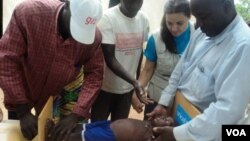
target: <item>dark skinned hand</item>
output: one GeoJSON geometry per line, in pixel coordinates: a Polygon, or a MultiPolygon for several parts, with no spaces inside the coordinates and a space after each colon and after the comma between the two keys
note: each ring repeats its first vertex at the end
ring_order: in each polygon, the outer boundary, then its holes
{"type": "Polygon", "coordinates": [[[153,130],[154,134],[160,135],[153,141],[176,141],[176,140],[173,133],[173,127],[167,126],[163,126],[165,127],[154,127],[153,130]]]}
{"type": "Polygon", "coordinates": [[[51,138],[51,141],[61,141],[68,138],[69,137],[72,130],[77,126],[77,122],[79,121],[80,117],[79,115],[72,113],[71,114],[64,118],[56,124],[55,125],[51,131],[48,136],[52,137],[51,138]]]}
{"type": "Polygon", "coordinates": [[[149,120],[153,120],[158,117],[165,116],[166,118],[169,114],[167,107],[166,107],[162,105],[158,104],[151,113],[149,113],[145,114],[149,117],[149,120]]]}
{"type": "Polygon", "coordinates": [[[134,89],[137,96],[140,102],[144,103],[145,104],[154,103],[154,101],[146,96],[146,92],[144,87],[141,85],[139,81],[136,81],[133,86],[134,86],[134,89]]]}
{"type": "Polygon", "coordinates": [[[32,140],[37,134],[37,130],[38,130],[37,126],[38,122],[38,118],[32,114],[31,113],[27,113],[25,114],[18,118],[20,118],[20,123],[21,131],[24,137],[28,139],[28,140],[32,140]]]}

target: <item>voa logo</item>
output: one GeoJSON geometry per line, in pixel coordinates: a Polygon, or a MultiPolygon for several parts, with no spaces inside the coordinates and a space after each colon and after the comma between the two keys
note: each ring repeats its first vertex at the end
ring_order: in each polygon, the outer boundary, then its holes
{"type": "Polygon", "coordinates": [[[246,133],[244,129],[226,129],[226,132],[228,136],[246,136],[246,133]]]}

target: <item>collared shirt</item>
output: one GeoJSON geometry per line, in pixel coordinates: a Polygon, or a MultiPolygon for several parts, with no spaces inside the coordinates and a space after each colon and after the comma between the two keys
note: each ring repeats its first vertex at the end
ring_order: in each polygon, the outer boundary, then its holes
{"type": "Polygon", "coordinates": [[[250,98],[250,64],[249,66],[250,58],[250,29],[238,14],[233,21],[226,27],[222,33],[214,37],[208,37],[199,30],[195,32],[190,42],[189,48],[184,53],[171,76],[170,82],[169,86],[164,89],[159,103],[166,106],[170,105],[173,99],[176,90],[179,89],[188,100],[199,108],[203,112],[186,124],[174,128],[174,133],[176,140],[196,140],[200,141],[217,140],[221,140],[221,124],[236,124],[244,118],[245,111],[250,98]]]}
{"type": "Polygon", "coordinates": [[[83,64],[84,67],[84,83],[77,103],[72,112],[88,118],[90,108],[101,86],[101,82],[103,77],[103,54],[100,46],[101,42],[101,35],[99,30],[97,29],[94,43],[91,45],[86,45],[76,42],[73,38],[63,39],[58,32],[57,22],[60,9],[62,8],[63,4],[62,2],[54,0],[33,0],[31,1],[26,1],[19,5],[14,11],[11,20],[5,33],[0,41],[0,85],[3,90],[5,98],[4,102],[7,108],[9,109],[13,108],[15,104],[28,104],[32,107],[34,106],[39,114],[43,105],[49,96],[53,96],[59,94],[63,87],[75,79],[75,78],[79,73],[83,64]]]}

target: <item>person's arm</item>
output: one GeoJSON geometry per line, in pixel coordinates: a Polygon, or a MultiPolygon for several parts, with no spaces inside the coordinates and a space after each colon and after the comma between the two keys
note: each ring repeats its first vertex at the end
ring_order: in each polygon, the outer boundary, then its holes
{"type": "Polygon", "coordinates": [[[132,78],[134,77],[128,74],[128,73],[118,61],[115,56],[115,34],[113,30],[112,22],[110,20],[109,13],[105,13],[102,18],[98,24],[100,28],[103,37],[102,44],[102,48],[106,64],[115,74],[123,79],[134,86],[138,83],[137,82],[135,78],[132,78]]]}
{"type": "MultiPolygon", "coordinates": [[[[157,57],[155,47],[155,42],[153,36],[150,36],[149,40],[148,40],[146,48],[144,54],[146,59],[142,72],[141,72],[139,77],[138,80],[142,85],[145,89],[148,84],[149,81],[152,77],[155,69],[157,57]]],[[[132,98],[132,105],[135,110],[139,113],[143,111],[143,109],[142,109],[144,105],[141,103],[137,97],[135,92],[134,91],[132,98]]]]}
{"type": "Polygon", "coordinates": [[[29,101],[26,95],[28,93],[26,81],[24,74],[22,65],[23,61],[26,57],[27,51],[27,39],[24,26],[22,24],[19,18],[21,17],[17,7],[14,11],[9,24],[4,35],[2,37],[0,41],[0,86],[4,93],[4,101],[5,105],[8,110],[14,110],[17,114],[20,120],[20,124],[24,138],[32,139],[37,133],[37,117],[31,114],[31,112],[28,106],[29,101]]]}
{"type": "Polygon", "coordinates": [[[130,75],[128,73],[124,68],[118,61],[115,56],[115,45],[113,44],[102,44],[102,48],[104,55],[105,61],[108,67],[117,75],[129,83],[134,86],[138,84],[137,80],[130,75]]]}
{"type": "Polygon", "coordinates": [[[4,35],[3,36],[0,41],[0,86],[3,90],[4,94],[4,102],[7,109],[15,109],[15,104],[27,104],[29,101],[26,96],[27,92],[28,93],[27,89],[27,85],[25,84],[26,80],[24,74],[22,66],[22,63],[25,58],[25,54],[27,53],[27,49],[26,42],[27,41],[25,32],[21,22],[18,18],[18,14],[17,10],[15,10],[12,16],[9,24],[4,35]]]}
{"type": "Polygon", "coordinates": [[[52,140],[60,141],[68,137],[70,133],[70,132],[76,125],[79,120],[83,117],[87,119],[89,116],[90,109],[92,106],[98,94],[102,84],[104,64],[103,55],[100,45],[101,41],[101,36],[99,32],[98,31],[97,37],[95,41],[93,46],[89,49],[89,53],[91,57],[89,59],[84,65],[84,82],[81,89],[76,105],[73,108],[72,113],[61,120],[54,126],[52,131],[50,132],[52,140]]]}
{"type": "Polygon", "coordinates": [[[138,80],[141,73],[141,71],[143,60],[143,52],[142,52],[140,57],[137,69],[136,74],[136,79],[138,80]]]}
{"type": "Polygon", "coordinates": [[[86,118],[90,117],[89,116],[90,109],[100,90],[102,84],[104,67],[104,63],[103,54],[102,50],[100,46],[100,40],[102,39],[99,39],[99,43],[98,43],[97,47],[93,47],[92,52],[89,52],[92,54],[91,57],[85,65],[84,63],[84,82],[78,99],[76,104],[73,109],[73,113],[80,115],[86,118]]]}
{"type": "Polygon", "coordinates": [[[138,98],[141,102],[146,104],[151,102],[151,100],[148,100],[146,97],[142,97],[142,94],[145,94],[144,89],[140,83],[139,81],[138,81],[130,75],[118,61],[115,56],[115,45],[111,44],[102,44],[102,47],[104,55],[105,61],[107,65],[112,71],[114,73],[118,76],[120,77],[132,85],[133,85],[136,92],[138,98]]]}
{"type": "MultiPolygon", "coordinates": [[[[146,88],[148,83],[152,76],[154,72],[154,70],[156,63],[151,61],[147,59],[146,60],[146,61],[143,69],[140,75],[138,81],[139,79],[139,81],[142,85],[145,89],[146,88]]],[[[143,106],[144,106],[139,100],[137,97],[135,91],[132,96],[132,105],[135,110],[139,113],[143,111],[143,106]]]]}
{"type": "Polygon", "coordinates": [[[138,79],[143,86],[144,87],[146,87],[147,86],[149,81],[152,77],[156,66],[157,57],[155,43],[154,36],[153,38],[152,34],[148,40],[146,48],[144,54],[146,59],[145,63],[143,67],[143,69],[139,77],[139,79],[138,79]]]}

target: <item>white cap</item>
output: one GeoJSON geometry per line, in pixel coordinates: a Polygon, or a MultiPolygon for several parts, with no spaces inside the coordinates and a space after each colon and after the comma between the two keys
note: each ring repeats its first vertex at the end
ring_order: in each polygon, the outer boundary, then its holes
{"type": "Polygon", "coordinates": [[[77,41],[81,43],[87,44],[91,44],[93,43],[95,38],[96,26],[97,22],[101,19],[103,12],[102,6],[100,0],[70,0],[70,9],[71,13],[70,26],[70,31],[73,38],[77,41]]]}

